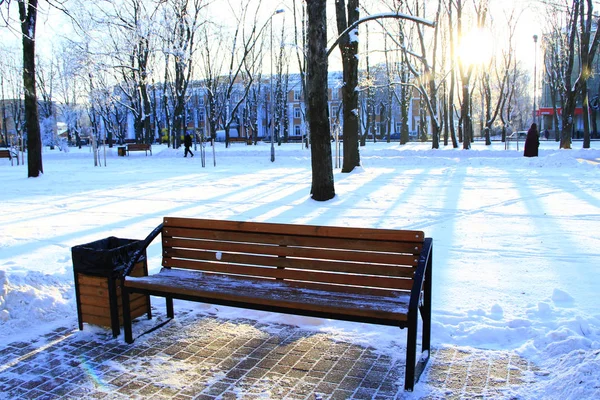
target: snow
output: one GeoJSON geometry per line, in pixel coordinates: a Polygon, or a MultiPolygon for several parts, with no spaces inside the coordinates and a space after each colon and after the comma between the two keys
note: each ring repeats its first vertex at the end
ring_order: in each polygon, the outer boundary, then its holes
{"type": "MultiPolygon", "coordinates": [[[[434,349],[452,345],[488,349],[513,350],[542,369],[531,378],[532,383],[515,389],[510,395],[517,398],[599,398],[600,392],[600,312],[597,293],[600,280],[600,165],[585,160],[600,160],[600,142],[592,142],[592,149],[582,150],[580,141],[573,144],[574,150],[557,150],[557,142],[542,142],[539,158],[524,158],[516,148],[507,151],[499,141],[488,147],[477,141],[471,150],[444,148],[432,151],[427,144],[370,143],[360,149],[363,166],[349,175],[335,170],[336,197],[328,202],[314,202],[309,196],[311,179],[310,153],[298,144],[276,146],[276,162],[270,163],[270,143],[248,146],[235,144],[228,149],[217,143],[215,168],[211,150],[207,148],[207,167],[202,169],[199,150],[194,158],[183,158],[183,148],[176,150],[154,145],[152,157],[137,153],[118,158],[116,147],[107,150],[107,167],[94,167],[91,149],[44,150],[44,176],[28,179],[25,165],[11,167],[9,160],[0,160],[1,204],[0,225],[0,341],[35,339],[58,326],[77,325],[71,247],[111,236],[142,239],[167,216],[422,230],[434,240],[432,345],[434,349]]],[[[220,307],[209,310],[224,318],[242,317],[293,324],[309,330],[335,333],[345,340],[372,346],[384,352],[393,345],[405,346],[395,328],[266,313],[220,307]]],[[[150,272],[160,271],[160,246],[157,239],[148,250],[150,272]]],[[[416,388],[415,396],[431,394],[426,378],[416,388]]],[[[185,303],[201,315],[207,312],[207,305],[185,303]]],[[[155,302],[160,312],[162,302],[155,302]]]]}

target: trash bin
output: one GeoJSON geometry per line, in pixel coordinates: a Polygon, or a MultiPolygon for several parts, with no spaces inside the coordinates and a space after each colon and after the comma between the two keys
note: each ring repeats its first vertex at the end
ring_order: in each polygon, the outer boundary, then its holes
{"type": "MultiPolygon", "coordinates": [[[[122,306],[120,286],[122,279],[122,273],[127,263],[131,259],[142,244],[142,240],[125,239],[114,237],[109,237],[97,241],[72,247],[72,256],[79,327],[82,331],[84,322],[102,326],[111,327],[114,337],[119,335],[122,322],[122,306]]],[[[150,317],[150,300],[148,295],[131,295],[130,300],[130,308],[132,312],[132,317],[138,317],[147,313],[150,317]]],[[[135,276],[147,276],[146,254],[143,252],[130,275],[135,276]]]]}
{"type": "Polygon", "coordinates": [[[126,154],[126,147],[124,146],[120,146],[117,148],[118,152],[118,156],[125,156],[126,154]]]}

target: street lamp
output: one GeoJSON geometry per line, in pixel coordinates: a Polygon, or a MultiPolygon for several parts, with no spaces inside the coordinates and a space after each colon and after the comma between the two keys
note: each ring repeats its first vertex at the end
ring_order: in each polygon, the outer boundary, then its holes
{"type": "MultiPolygon", "coordinates": [[[[533,121],[535,124],[536,120],[536,109],[537,87],[537,42],[538,36],[534,34],[533,36],[534,44],[534,73],[533,77],[534,83],[533,106],[533,121]]],[[[538,127],[538,132],[542,131],[540,126],[538,126],[538,127]]]]}
{"type": "Polygon", "coordinates": [[[279,9],[274,11],[270,18],[270,70],[271,68],[270,77],[270,92],[271,114],[271,162],[275,162],[274,132],[275,127],[274,123],[275,113],[274,99],[273,86],[273,29],[272,20],[273,16],[284,12],[284,9],[279,9]]]}

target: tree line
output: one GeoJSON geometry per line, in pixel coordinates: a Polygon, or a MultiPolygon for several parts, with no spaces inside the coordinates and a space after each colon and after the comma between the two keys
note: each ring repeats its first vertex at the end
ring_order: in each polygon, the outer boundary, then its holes
{"type": "MultiPolygon", "coordinates": [[[[497,129],[504,140],[508,132],[532,121],[531,75],[517,55],[519,25],[524,23],[518,9],[499,9],[500,0],[438,0],[433,2],[381,0],[283,1],[283,14],[264,1],[152,0],[119,0],[95,2],[76,2],[65,0],[40,0],[48,10],[50,6],[69,16],[75,34],[57,44],[50,60],[36,58],[35,37],[39,6],[37,0],[0,0],[5,27],[19,25],[22,36],[22,59],[3,58],[2,97],[7,86],[7,96],[24,99],[23,107],[12,114],[25,116],[18,129],[27,130],[28,176],[37,176],[42,170],[40,121],[56,118],[56,109],[38,105],[59,104],[62,119],[76,136],[80,131],[81,112],[87,114],[93,132],[102,129],[122,137],[126,119],[131,117],[137,140],[148,141],[165,131],[171,146],[176,146],[186,127],[193,82],[201,82],[206,95],[205,117],[211,136],[219,127],[227,131],[242,118],[249,131],[256,133],[260,98],[266,98],[265,80],[269,76],[273,108],[270,119],[279,130],[286,126],[285,98],[290,68],[299,73],[305,106],[303,115],[310,133],[313,162],[326,165],[313,165],[313,197],[324,201],[334,195],[331,167],[330,118],[337,118],[342,125],[344,153],[343,172],[350,172],[360,164],[360,148],[369,132],[375,132],[375,115],[379,113],[389,133],[393,106],[400,107],[401,144],[408,141],[408,104],[418,95],[420,137],[431,137],[432,149],[450,145],[470,149],[477,127],[489,145],[492,132],[497,129]],[[327,84],[322,86],[334,53],[339,54],[343,71],[342,106],[339,116],[331,116],[321,102],[327,100],[327,84]],[[495,38],[496,50],[487,59],[469,60],[466,54],[483,50],[471,47],[465,54],[463,41],[475,32],[487,32],[495,38]],[[20,66],[22,71],[22,86],[7,71],[20,66]],[[227,8],[226,21],[215,18],[215,7],[227,8]]],[[[597,21],[591,0],[532,3],[540,13],[547,14],[546,31],[541,33],[544,59],[543,81],[550,89],[561,132],[561,148],[569,148],[575,109],[579,101],[587,104],[587,88],[598,44],[597,21]]],[[[589,147],[589,118],[585,117],[585,136],[589,147]]]]}

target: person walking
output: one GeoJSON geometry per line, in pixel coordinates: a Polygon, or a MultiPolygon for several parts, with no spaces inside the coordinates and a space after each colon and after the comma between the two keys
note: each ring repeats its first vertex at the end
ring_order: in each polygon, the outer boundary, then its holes
{"type": "Polygon", "coordinates": [[[538,151],[540,142],[539,141],[539,137],[536,123],[533,123],[528,131],[524,147],[524,157],[538,157],[538,151]]]}
{"type": "Polygon", "coordinates": [[[185,150],[184,157],[187,157],[188,151],[191,155],[192,158],[194,155],[190,149],[192,145],[192,139],[189,133],[186,133],[184,138],[184,142],[185,150]]]}

